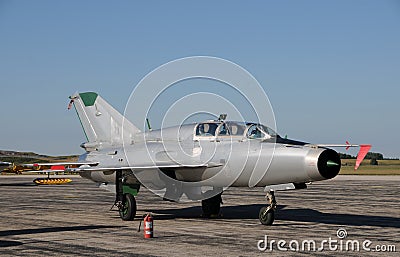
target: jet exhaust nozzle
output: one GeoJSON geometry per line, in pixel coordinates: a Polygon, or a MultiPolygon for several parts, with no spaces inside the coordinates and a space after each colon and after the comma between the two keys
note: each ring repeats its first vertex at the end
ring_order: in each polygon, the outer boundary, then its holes
{"type": "Polygon", "coordinates": [[[318,164],[317,164],[320,175],[326,179],[330,179],[333,178],[338,175],[339,172],[341,167],[341,161],[339,155],[336,151],[330,149],[326,149],[319,155],[318,160],[318,164]]]}

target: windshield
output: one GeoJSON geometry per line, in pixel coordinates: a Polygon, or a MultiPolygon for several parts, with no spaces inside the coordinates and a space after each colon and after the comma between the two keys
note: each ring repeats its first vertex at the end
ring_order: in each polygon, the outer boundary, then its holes
{"type": "Polygon", "coordinates": [[[275,131],[268,127],[264,125],[261,125],[261,126],[263,130],[264,131],[269,135],[272,137],[276,137],[277,135],[277,133],[275,131]]]}
{"type": "Polygon", "coordinates": [[[251,139],[265,139],[278,136],[277,135],[276,132],[270,128],[260,124],[250,123],[246,125],[248,125],[248,129],[246,135],[246,136],[251,139]]]}

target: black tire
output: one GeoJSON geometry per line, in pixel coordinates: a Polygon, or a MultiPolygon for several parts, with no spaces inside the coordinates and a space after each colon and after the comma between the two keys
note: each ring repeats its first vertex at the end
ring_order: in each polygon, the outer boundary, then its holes
{"type": "Polygon", "coordinates": [[[271,209],[266,212],[266,211],[268,207],[262,207],[259,212],[259,219],[261,223],[261,224],[266,225],[272,225],[274,221],[275,217],[275,213],[273,209],[271,209]]]}
{"type": "Polygon", "coordinates": [[[125,199],[125,204],[119,211],[120,216],[122,220],[126,221],[130,221],[134,220],[136,213],[137,208],[136,203],[135,197],[133,195],[129,194],[126,194],[124,195],[125,199]]]}
{"type": "Polygon", "coordinates": [[[202,216],[206,218],[215,217],[216,217],[219,215],[220,211],[220,207],[222,199],[221,200],[221,195],[217,195],[211,198],[207,199],[206,199],[202,201],[202,210],[203,214],[202,216]]]}

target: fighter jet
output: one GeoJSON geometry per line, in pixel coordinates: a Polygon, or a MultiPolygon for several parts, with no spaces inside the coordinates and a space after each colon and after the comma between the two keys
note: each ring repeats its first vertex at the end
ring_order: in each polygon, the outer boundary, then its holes
{"type": "MultiPolygon", "coordinates": [[[[79,172],[82,177],[87,178],[115,192],[116,197],[114,205],[118,207],[120,216],[124,220],[133,220],[136,213],[136,204],[135,197],[142,185],[168,200],[177,201],[184,199],[201,200],[202,204],[203,217],[216,217],[220,214],[221,196],[224,190],[229,187],[263,187],[268,200],[266,206],[260,209],[259,220],[263,225],[270,225],[274,222],[276,207],[275,191],[293,189],[305,189],[309,182],[331,179],[338,175],[341,167],[341,161],[338,153],[328,147],[360,147],[356,165],[358,167],[371,146],[367,145],[351,145],[347,142],[343,145],[319,145],[283,138],[266,125],[253,122],[226,121],[226,115],[222,115],[217,119],[153,130],[142,131],[128,120],[96,93],[86,92],[71,95],[69,108],[74,106],[87,139],[81,146],[85,151],[76,163],[57,163],[56,166],[66,165],[66,171],[79,172]]],[[[42,163],[35,166],[50,168],[55,164],[42,163]]]]}

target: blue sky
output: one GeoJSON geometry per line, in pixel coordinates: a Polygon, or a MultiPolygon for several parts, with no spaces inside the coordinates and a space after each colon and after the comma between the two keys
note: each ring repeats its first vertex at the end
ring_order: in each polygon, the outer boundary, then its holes
{"type": "Polygon", "coordinates": [[[54,155],[81,153],[79,146],[85,139],[75,112],[67,111],[68,96],[77,91],[97,91],[121,112],[133,88],[148,72],[169,61],[187,56],[208,55],[223,58],[237,63],[253,74],[262,85],[269,97],[276,116],[277,129],[280,134],[314,143],[342,143],[347,140],[353,143],[372,143],[374,152],[380,152],[389,157],[400,157],[400,121],[399,117],[400,73],[400,3],[396,1],[251,1],[197,1],[117,1],[4,1],[0,2],[0,52],[1,118],[0,149],[28,151],[54,155]]]}

